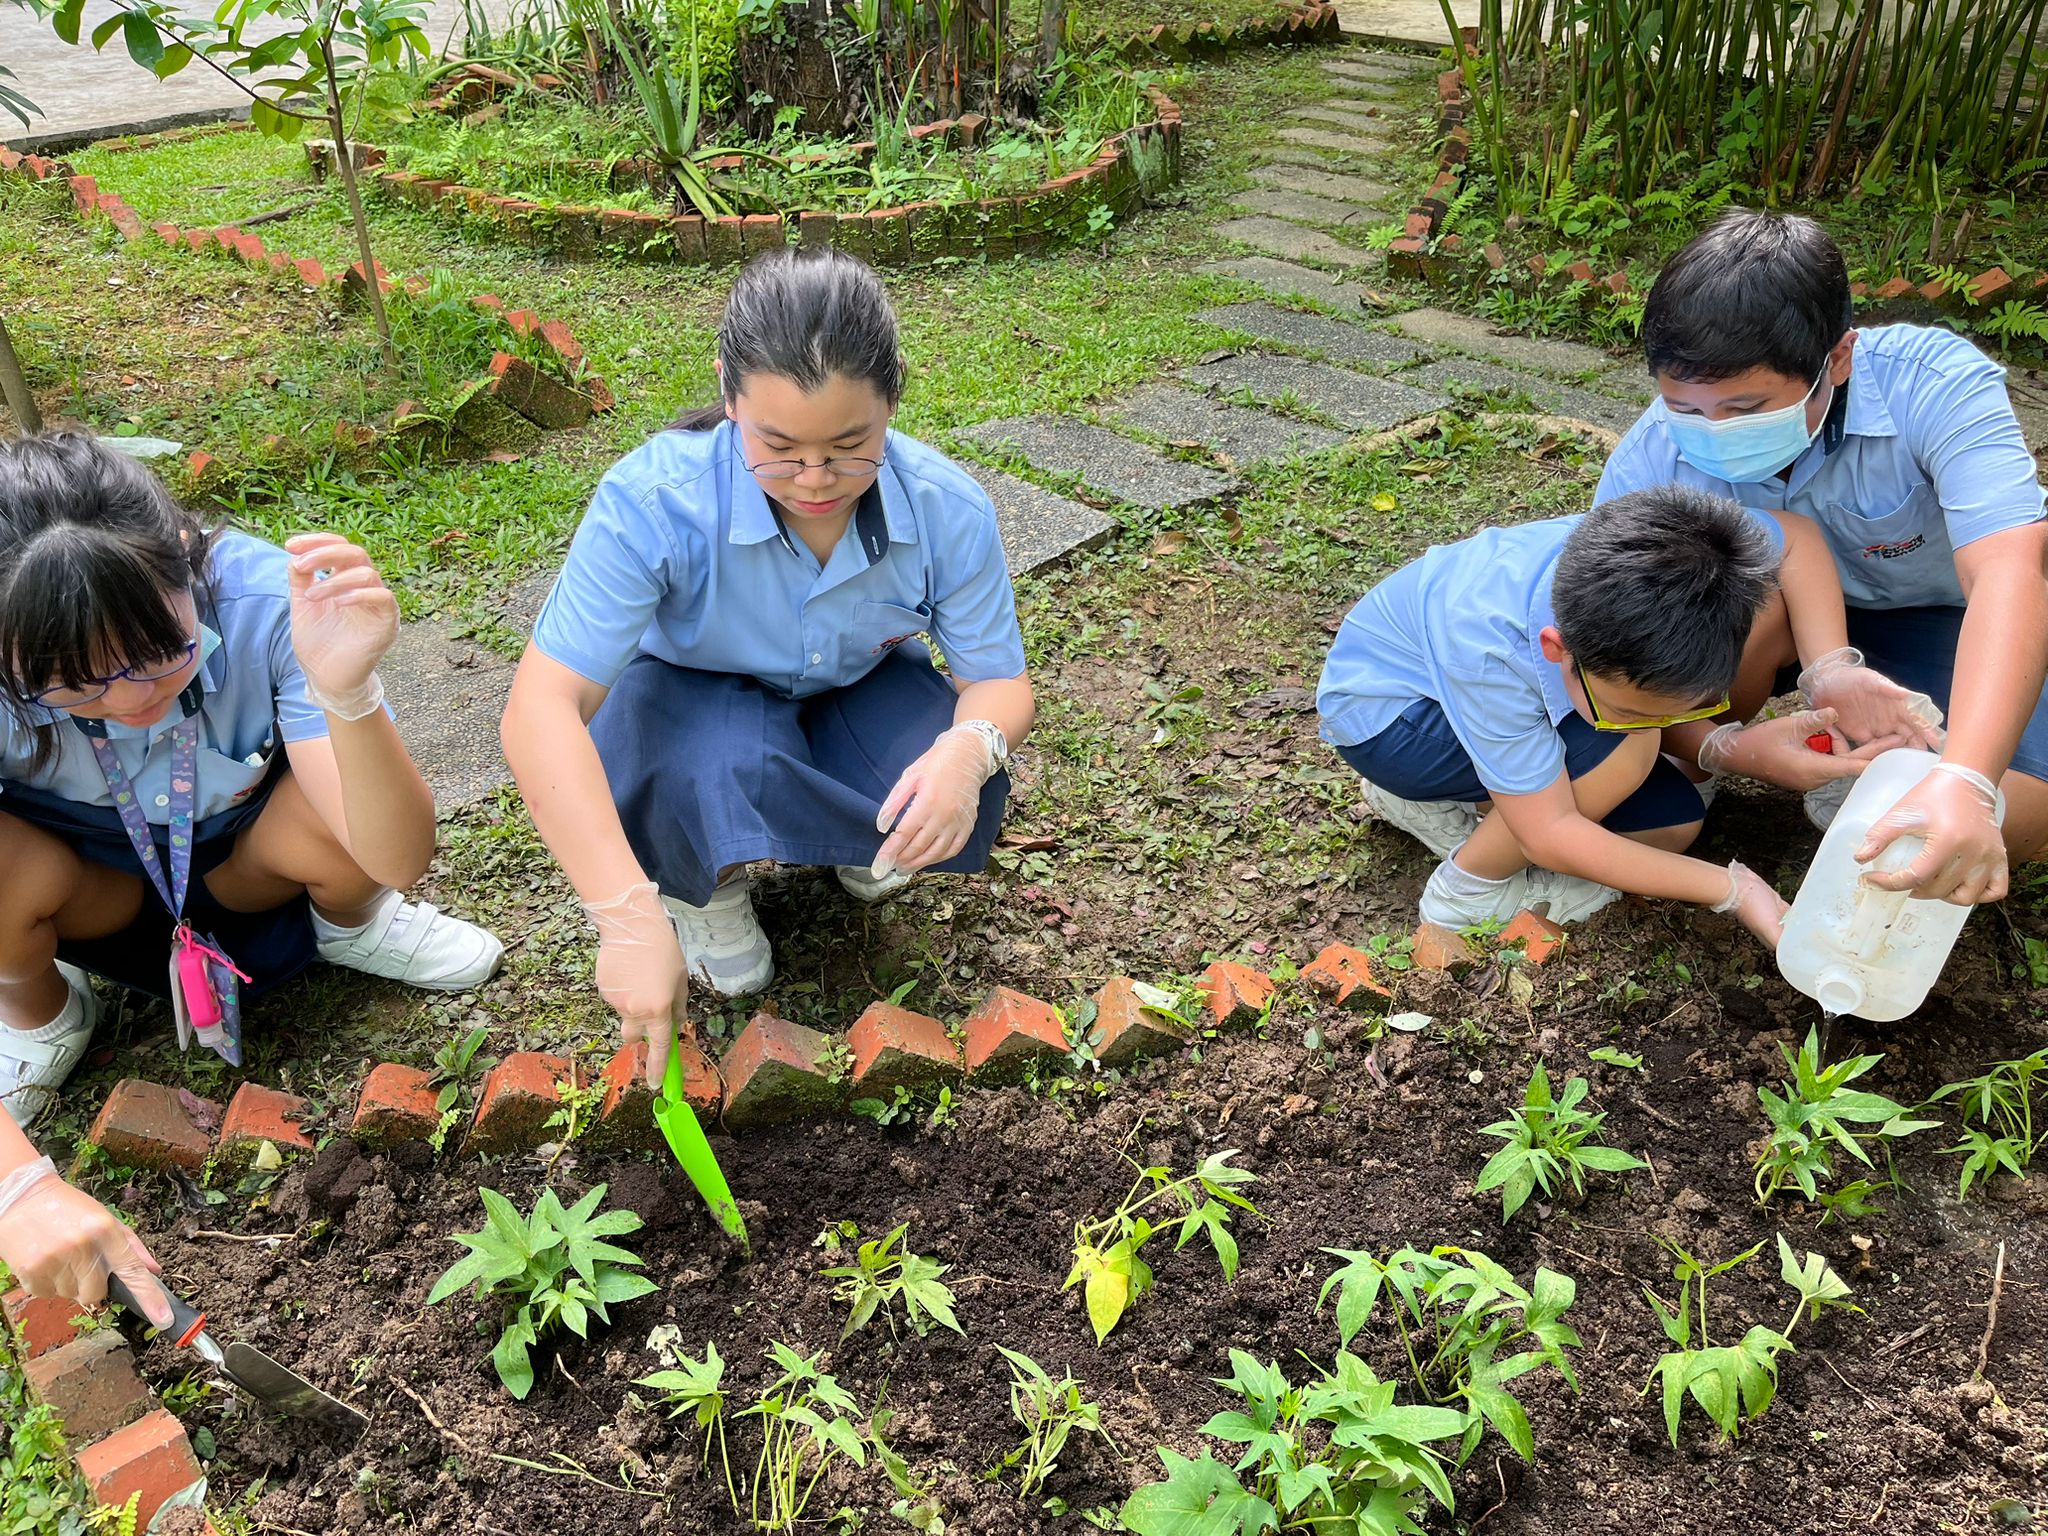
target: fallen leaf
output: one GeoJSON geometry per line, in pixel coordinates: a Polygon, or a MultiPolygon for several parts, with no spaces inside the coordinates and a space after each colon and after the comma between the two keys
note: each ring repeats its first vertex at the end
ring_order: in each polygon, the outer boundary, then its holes
{"type": "Polygon", "coordinates": [[[1233,349],[1224,349],[1214,350],[1204,354],[1197,360],[1199,365],[1207,365],[1230,359],[1238,355],[1233,349]]]}
{"type": "Polygon", "coordinates": [[[1372,506],[1374,510],[1383,513],[1389,513],[1398,509],[1399,505],[1398,498],[1391,493],[1383,492],[1373,497],[1372,506]]]}
{"type": "Polygon", "coordinates": [[[1407,1033],[1421,1032],[1435,1022],[1433,1016],[1418,1012],[1405,1012],[1386,1016],[1385,1023],[1388,1028],[1407,1033]]]}
{"type": "Polygon", "coordinates": [[[1243,718],[1263,719],[1284,713],[1304,713],[1315,709],[1315,695],[1311,690],[1296,686],[1285,686],[1268,690],[1245,699],[1235,706],[1234,713],[1243,718]]]}
{"type": "Polygon", "coordinates": [[[179,1088],[176,1095],[196,1130],[211,1134],[219,1129],[220,1115],[218,1108],[184,1088],[179,1088]]]}
{"type": "Polygon", "coordinates": [[[1005,832],[997,838],[997,846],[1024,852],[1048,851],[1059,847],[1061,840],[1055,836],[1034,836],[1010,832],[1005,832]]]}
{"type": "Polygon", "coordinates": [[[1189,537],[1184,531],[1170,530],[1157,535],[1151,546],[1151,553],[1155,555],[1169,555],[1179,553],[1188,545],[1189,537]]]}

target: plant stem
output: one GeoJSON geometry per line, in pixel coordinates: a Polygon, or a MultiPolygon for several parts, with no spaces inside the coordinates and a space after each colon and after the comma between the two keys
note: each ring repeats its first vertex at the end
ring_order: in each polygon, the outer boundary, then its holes
{"type": "Polygon", "coordinates": [[[0,316],[0,397],[14,416],[23,436],[41,432],[43,423],[36,403],[28,387],[4,320],[0,316]]]}
{"type": "Polygon", "coordinates": [[[395,376],[402,370],[383,300],[382,282],[374,255],[358,185],[352,147],[347,134],[332,46],[332,30],[321,35],[320,52],[325,78],[329,121],[334,140],[336,158],[345,189],[356,236],[365,288],[387,370],[395,376]]]}

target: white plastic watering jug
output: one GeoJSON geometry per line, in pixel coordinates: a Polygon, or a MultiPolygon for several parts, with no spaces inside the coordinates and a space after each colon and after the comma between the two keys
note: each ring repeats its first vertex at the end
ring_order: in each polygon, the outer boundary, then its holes
{"type": "MultiPolygon", "coordinates": [[[[1781,973],[1794,986],[1817,1001],[1830,1016],[1851,1015],[1878,1022],[1900,1019],[1919,1007],[1942,968],[1972,908],[1880,889],[1861,878],[1866,870],[1899,870],[1913,863],[1925,840],[1916,836],[1900,837],[1867,866],[1854,858],[1871,826],[1926,777],[1940,759],[1930,751],[1900,748],[1878,755],[1858,778],[1822,840],[1786,918],[1776,954],[1781,973]]],[[[1998,795],[1993,820],[2002,825],[2006,802],[1998,795]]]]}

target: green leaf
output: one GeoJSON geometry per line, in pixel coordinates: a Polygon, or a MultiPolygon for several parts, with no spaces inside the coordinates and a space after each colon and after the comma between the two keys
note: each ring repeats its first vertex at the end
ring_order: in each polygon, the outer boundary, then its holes
{"type": "Polygon", "coordinates": [[[501,1381],[516,1399],[524,1400],[532,1390],[534,1378],[529,1351],[536,1341],[532,1325],[522,1316],[507,1327],[492,1350],[493,1364],[501,1381]]]}
{"type": "Polygon", "coordinates": [[[1643,1160],[1619,1149],[1598,1145],[1581,1146],[1575,1154],[1576,1160],[1590,1170],[1616,1172],[1642,1168],[1648,1166],[1643,1160]]]}
{"type": "Polygon", "coordinates": [[[1193,1462],[1163,1447],[1158,1452],[1168,1472],[1165,1481],[1135,1489],[1121,1511],[1123,1525],[1138,1536],[1258,1536],[1279,1526],[1278,1516],[1270,1504],[1246,1491],[1230,1471],[1208,1454],[1193,1462]]]}
{"type": "Polygon", "coordinates": [[[129,13],[124,10],[117,9],[115,13],[96,25],[89,36],[90,45],[96,50],[102,50],[115,33],[122,30],[125,19],[129,13]]]}
{"type": "Polygon", "coordinates": [[[134,9],[122,12],[124,40],[131,58],[137,64],[153,70],[163,57],[165,51],[163,42],[156,28],[145,13],[134,9]]]}
{"type": "Polygon", "coordinates": [[[1467,1390],[1467,1396],[1475,1408],[1525,1462],[1533,1462],[1534,1452],[1533,1433],[1525,1411],[1513,1395],[1497,1387],[1475,1386],[1467,1390]]]}
{"type": "Polygon", "coordinates": [[[1341,1347],[1347,1348],[1356,1334],[1368,1319],[1383,1287],[1386,1272],[1368,1253],[1325,1248],[1323,1252],[1347,1262],[1324,1282],[1318,1297],[1318,1311],[1325,1305],[1333,1287],[1339,1291],[1336,1315],[1341,1347]]]}

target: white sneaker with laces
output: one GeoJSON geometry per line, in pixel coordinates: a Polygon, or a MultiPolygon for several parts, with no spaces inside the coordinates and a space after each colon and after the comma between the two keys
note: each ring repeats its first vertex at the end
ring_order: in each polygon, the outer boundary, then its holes
{"type": "Polygon", "coordinates": [[[873,878],[870,866],[835,866],[835,873],[839,882],[848,893],[865,904],[872,904],[885,898],[904,888],[914,877],[916,872],[897,869],[879,879],[873,878]]]}
{"type": "Polygon", "coordinates": [[[1551,921],[1562,924],[1581,921],[1619,899],[1622,893],[1616,888],[1591,880],[1552,871],[1532,868],[1529,872],[1529,903],[1532,908],[1543,907],[1551,921]]]}
{"type": "Polygon", "coordinates": [[[1361,777],[1362,802],[1375,817],[1413,836],[1440,859],[1449,858],[1476,830],[1481,820],[1476,804],[1453,801],[1414,801],[1403,799],[1361,777]]]}
{"type": "Polygon", "coordinates": [[[0,1105],[19,1127],[26,1130],[45,1110],[84,1055],[98,1022],[98,1003],[83,972],[59,961],[57,966],[72,993],[59,1017],[37,1030],[23,1031],[0,1024],[0,1105]],[[74,1013],[77,1020],[44,1039],[42,1033],[74,1013]]]}
{"type": "Polygon", "coordinates": [[[753,910],[751,880],[742,874],[718,886],[704,906],[692,906],[665,895],[661,900],[671,915],[693,981],[724,997],[758,994],[774,976],[773,952],[753,910]]]}
{"type": "Polygon", "coordinates": [[[443,913],[430,903],[406,903],[398,891],[387,889],[373,906],[371,918],[356,928],[342,928],[314,910],[313,919],[319,956],[325,962],[430,990],[457,992],[476,987],[496,972],[503,958],[503,945],[494,935],[476,925],[443,913]]]}

